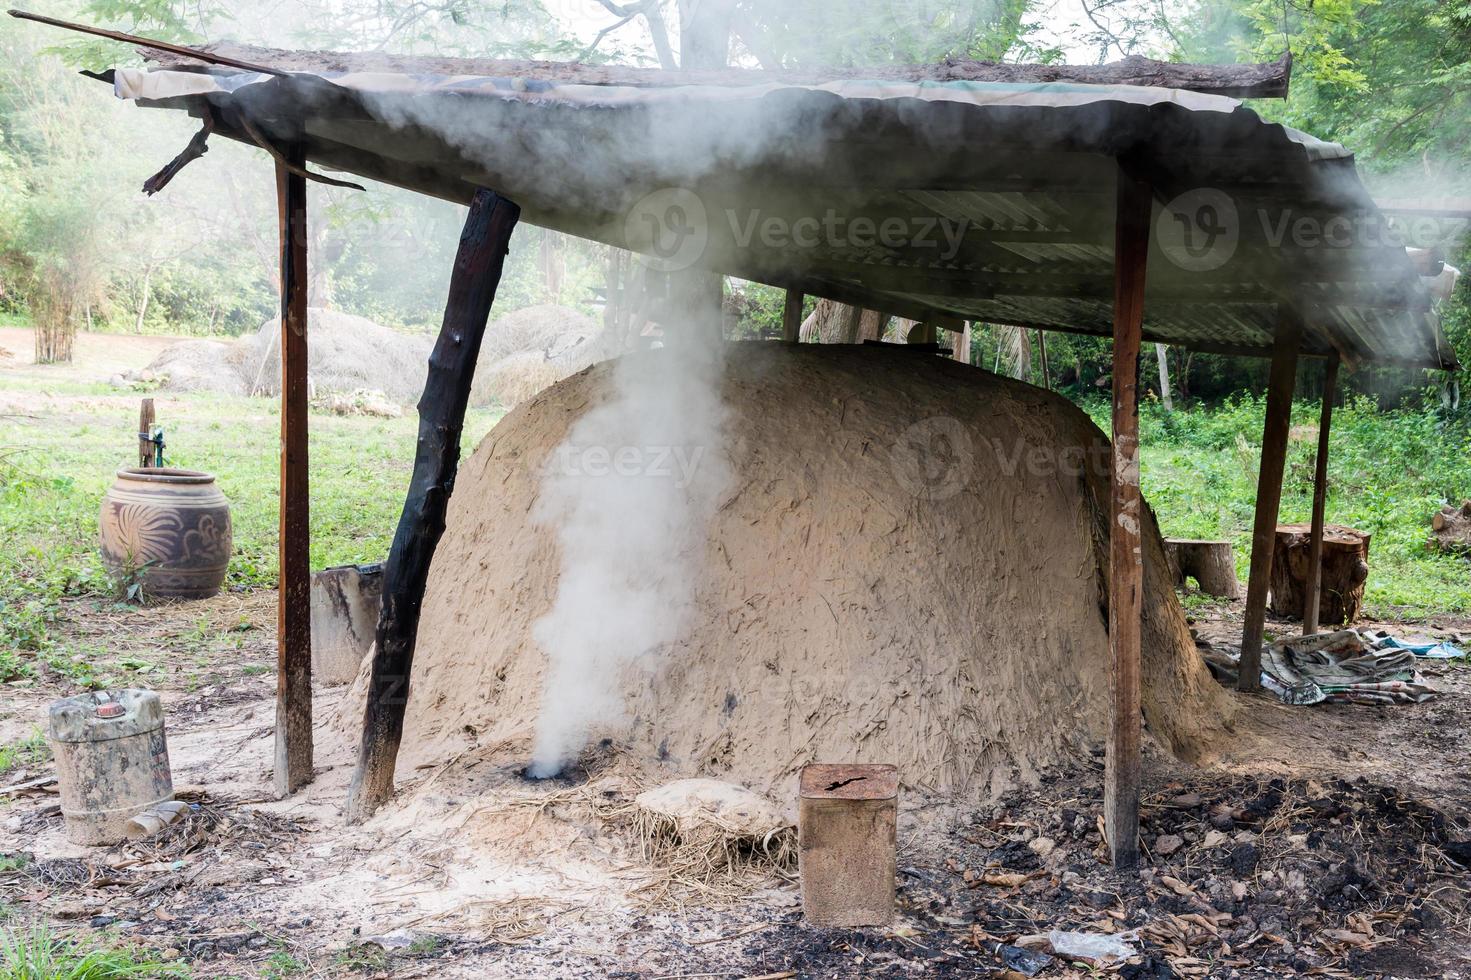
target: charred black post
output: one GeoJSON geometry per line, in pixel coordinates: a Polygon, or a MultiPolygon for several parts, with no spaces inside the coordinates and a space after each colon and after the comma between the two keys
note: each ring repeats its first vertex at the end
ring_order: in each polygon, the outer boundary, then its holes
{"type": "Polygon", "coordinates": [[[346,810],[349,821],[364,820],[393,795],[393,776],[402,733],[422,601],[434,552],[445,527],[445,516],[458,465],[462,428],[483,335],[500,280],[509,241],[521,213],[517,205],[482,188],[473,197],[460,242],[441,331],[431,356],[424,393],[419,403],[420,426],[413,474],[405,505],[384,571],[382,608],[376,634],[376,646],[357,767],[351,785],[346,810]]]}

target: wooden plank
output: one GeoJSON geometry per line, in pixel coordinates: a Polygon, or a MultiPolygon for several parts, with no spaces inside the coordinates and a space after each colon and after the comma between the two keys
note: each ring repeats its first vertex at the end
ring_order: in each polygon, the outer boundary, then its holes
{"type": "Polygon", "coordinates": [[[1327,470],[1331,424],[1339,363],[1338,357],[1332,357],[1325,363],[1322,401],[1314,482],[1314,490],[1309,552],[1309,566],[1305,583],[1304,636],[1318,633],[1321,593],[1323,537],[1326,514],[1327,470]]]}
{"type": "Polygon", "coordinates": [[[800,290],[788,289],[786,293],[783,315],[783,341],[789,343],[799,343],[803,307],[805,296],[800,290]]]}
{"type": "Polygon", "coordinates": [[[1244,691],[1260,691],[1260,662],[1275,535],[1278,519],[1298,355],[1302,334],[1302,322],[1296,312],[1283,306],[1279,327],[1275,337],[1269,383],[1257,493],[1253,539],[1237,689],[1244,691]]]}
{"type": "Polygon", "coordinates": [[[1141,536],[1142,506],[1139,478],[1138,410],[1138,377],[1153,193],[1150,185],[1120,171],[1116,220],[1112,430],[1113,450],[1110,508],[1110,556],[1109,633],[1112,658],[1109,724],[1105,763],[1105,824],[1113,867],[1127,870],[1138,864],[1141,715],[1140,663],[1143,577],[1141,536]]]}
{"type": "Polygon", "coordinates": [[[153,427],[155,423],[155,407],[153,398],[145,398],[141,400],[138,433],[138,450],[139,458],[138,467],[143,468],[148,468],[153,466],[156,460],[154,450],[154,445],[151,439],[153,427]]]}
{"type": "Polygon", "coordinates": [[[392,796],[395,764],[402,733],[422,601],[433,556],[445,527],[445,515],[457,472],[462,431],[481,343],[501,277],[509,240],[521,214],[518,206],[488,190],[479,189],[472,200],[457,253],[441,330],[431,355],[424,392],[418,406],[420,421],[414,468],[403,510],[383,574],[383,598],[357,765],[349,791],[346,812],[349,821],[363,821],[392,796]]]}
{"type": "MultiPolygon", "coordinates": [[[[308,429],[308,338],[307,197],[306,180],[279,163],[276,170],[281,251],[281,438],[279,516],[278,659],[275,740],[275,790],[283,796],[293,793],[313,779],[312,710],[311,696],[308,429]]],[[[285,151],[297,165],[305,162],[299,146],[285,151]]]]}

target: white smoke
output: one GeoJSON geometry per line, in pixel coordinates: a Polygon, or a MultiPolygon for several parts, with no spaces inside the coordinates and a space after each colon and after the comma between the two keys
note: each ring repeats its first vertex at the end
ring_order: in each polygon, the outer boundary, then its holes
{"type": "Polygon", "coordinates": [[[561,563],[558,591],[552,609],[534,625],[533,635],[548,657],[545,691],[528,774],[537,779],[555,775],[580,752],[593,726],[618,722],[624,712],[618,696],[620,669],[639,656],[674,642],[688,617],[703,559],[707,528],[731,475],[720,443],[726,415],[720,387],[724,350],[712,331],[691,329],[669,337],[664,348],[627,355],[612,366],[613,397],[584,414],[548,462],[532,521],[555,528],[561,563]]]}

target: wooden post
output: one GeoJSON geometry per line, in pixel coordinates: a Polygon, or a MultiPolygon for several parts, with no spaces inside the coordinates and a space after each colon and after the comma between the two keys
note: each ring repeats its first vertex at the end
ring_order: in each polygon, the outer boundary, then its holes
{"type": "Polygon", "coordinates": [[[518,206],[486,189],[475,192],[460,240],[440,334],[432,352],[424,392],[419,403],[419,433],[411,483],[383,575],[383,599],[357,766],[349,792],[346,810],[349,821],[364,820],[392,795],[396,758],[401,739],[421,606],[434,553],[445,526],[445,515],[457,471],[463,423],[483,335],[500,280],[509,241],[521,213],[518,206]]]}
{"type": "Polygon", "coordinates": [[[1334,354],[1327,361],[1325,367],[1314,484],[1314,490],[1310,537],[1309,564],[1305,585],[1304,636],[1318,633],[1321,593],[1323,538],[1326,515],[1327,471],[1331,422],[1340,357],[1334,354]]]}
{"type": "Polygon", "coordinates": [[[971,322],[965,321],[961,331],[954,336],[954,348],[953,359],[968,365],[972,363],[971,344],[972,337],[971,330],[971,322]]]}
{"type": "MultiPolygon", "coordinates": [[[[275,789],[281,796],[289,795],[313,779],[311,678],[308,444],[308,315],[307,194],[306,179],[279,162],[276,169],[281,253],[281,434],[278,559],[278,661],[275,739],[275,789]]],[[[305,157],[297,146],[287,150],[288,160],[299,169],[305,166],[305,157]]]]}
{"type": "Polygon", "coordinates": [[[155,423],[155,407],[153,398],[143,398],[141,402],[138,429],[138,438],[139,468],[152,468],[155,462],[154,445],[151,440],[153,427],[155,423]]]}
{"type": "Polygon", "coordinates": [[[1045,332],[1039,328],[1037,332],[1042,375],[1043,379],[1043,387],[1050,390],[1051,385],[1050,370],[1046,345],[1045,332]]]}
{"type": "Polygon", "coordinates": [[[783,315],[783,341],[789,343],[799,343],[803,305],[805,297],[801,291],[788,289],[786,293],[783,315]]]}
{"type": "Polygon", "coordinates": [[[1138,863],[1141,715],[1140,665],[1143,573],[1141,540],[1142,512],[1139,470],[1138,417],[1138,377],[1153,193],[1149,183],[1134,178],[1120,169],[1116,219],[1112,408],[1113,448],[1110,511],[1110,559],[1109,632],[1112,657],[1110,714],[1105,763],[1105,827],[1115,869],[1131,869],[1138,863]]]}
{"type": "Polygon", "coordinates": [[[1257,492],[1253,539],[1237,689],[1244,691],[1260,691],[1260,667],[1265,618],[1290,423],[1291,408],[1302,325],[1298,314],[1284,306],[1274,340],[1257,492]]]}

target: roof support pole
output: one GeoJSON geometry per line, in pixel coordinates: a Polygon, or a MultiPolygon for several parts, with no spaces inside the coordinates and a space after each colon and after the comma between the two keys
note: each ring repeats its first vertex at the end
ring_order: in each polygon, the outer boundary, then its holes
{"type": "Polygon", "coordinates": [[[274,784],[278,795],[290,795],[313,779],[310,605],[308,426],[308,243],[306,179],[287,168],[293,162],[299,171],[306,162],[300,145],[287,148],[276,168],[280,248],[281,337],[281,413],[278,563],[278,659],[274,765],[274,784]]]}
{"type": "Polygon", "coordinates": [[[1275,535],[1278,519],[1297,363],[1302,333],[1302,322],[1297,312],[1284,305],[1281,310],[1279,325],[1275,334],[1265,413],[1262,453],[1259,474],[1244,628],[1239,667],[1238,689],[1245,692],[1260,690],[1260,664],[1275,535]]]}
{"type": "Polygon", "coordinates": [[[1319,625],[1323,538],[1326,513],[1327,471],[1331,423],[1340,357],[1335,353],[1327,359],[1324,370],[1323,390],[1314,483],[1314,489],[1308,570],[1305,584],[1304,635],[1317,634],[1319,625]]]}
{"type": "Polygon", "coordinates": [[[395,765],[402,734],[421,608],[433,556],[445,527],[445,517],[458,466],[462,430],[483,335],[501,277],[509,241],[521,213],[514,203],[482,188],[473,197],[457,253],[441,330],[430,357],[425,389],[418,406],[420,421],[414,466],[408,493],[383,575],[383,599],[357,766],[351,783],[346,811],[349,822],[364,820],[392,796],[395,765]]]}
{"type": "Polygon", "coordinates": [[[789,343],[799,343],[803,306],[805,297],[801,290],[787,289],[783,313],[783,341],[789,343]]]}
{"type": "Polygon", "coordinates": [[[965,321],[960,332],[953,339],[954,345],[953,359],[965,364],[972,364],[971,342],[972,340],[971,325],[970,321],[965,321]]]}
{"type": "Polygon", "coordinates": [[[1105,828],[1115,869],[1133,869],[1138,861],[1141,713],[1140,666],[1143,574],[1141,538],[1142,512],[1139,470],[1138,410],[1138,375],[1153,194],[1149,183],[1135,178],[1120,168],[1116,217],[1112,395],[1112,452],[1110,518],[1109,634],[1112,658],[1109,723],[1105,763],[1105,828]]]}

